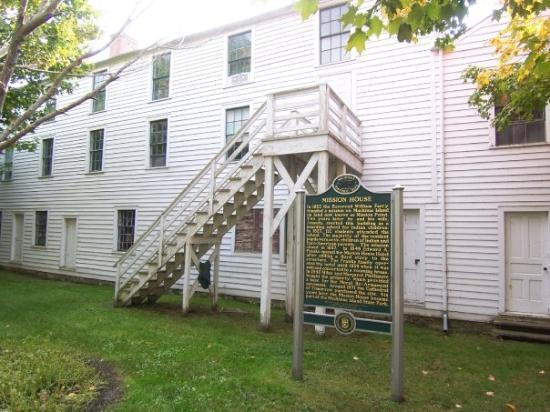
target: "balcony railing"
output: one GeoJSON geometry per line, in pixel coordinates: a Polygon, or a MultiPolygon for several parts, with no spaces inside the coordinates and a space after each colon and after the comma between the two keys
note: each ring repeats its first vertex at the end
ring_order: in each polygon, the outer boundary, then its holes
{"type": "Polygon", "coordinates": [[[289,137],[327,133],[358,154],[361,150],[361,122],[353,112],[333,90],[326,83],[317,86],[301,88],[275,93],[268,96],[267,103],[267,123],[266,128],[268,136],[279,137],[289,137]]]}

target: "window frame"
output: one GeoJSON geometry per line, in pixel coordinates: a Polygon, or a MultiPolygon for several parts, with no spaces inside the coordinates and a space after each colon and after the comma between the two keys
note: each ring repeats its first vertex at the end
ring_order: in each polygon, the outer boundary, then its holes
{"type": "Polygon", "coordinates": [[[224,38],[223,60],[224,64],[224,87],[234,87],[250,83],[254,81],[254,73],[255,39],[255,26],[249,26],[247,27],[243,27],[227,33],[224,38]],[[250,51],[250,71],[245,73],[241,73],[230,76],[229,73],[229,38],[241,34],[250,32],[250,40],[251,44],[250,51]]]}
{"type": "Polygon", "coordinates": [[[40,157],[39,166],[39,178],[50,178],[54,176],[54,170],[55,148],[56,144],[55,141],[55,137],[45,137],[41,139],[39,153],[40,157]],[[50,162],[51,162],[50,169],[50,174],[44,174],[44,142],[51,139],[52,143],[50,162]]]}
{"type": "Polygon", "coordinates": [[[32,245],[36,248],[47,248],[48,242],[48,232],[49,214],[49,210],[35,210],[34,214],[33,227],[33,241],[32,245]],[[39,245],[38,241],[39,232],[38,221],[38,213],[45,213],[44,243],[39,245]]]}
{"type": "Polygon", "coordinates": [[[4,149],[0,155],[1,156],[0,167],[1,167],[0,172],[0,181],[3,182],[9,182],[13,180],[13,176],[14,154],[15,150],[13,146],[5,149],[4,149]],[[9,151],[11,159],[10,164],[9,172],[10,174],[9,178],[6,178],[5,175],[6,174],[5,165],[9,163],[6,160],[7,155],[8,151],[9,151]]]}
{"type": "Polygon", "coordinates": [[[146,169],[153,170],[157,169],[161,169],[169,167],[169,151],[170,147],[169,142],[169,138],[170,120],[168,116],[159,116],[147,119],[146,152],[146,169]],[[159,122],[161,121],[166,121],[166,145],[165,162],[164,166],[152,166],[151,159],[151,127],[152,123],[159,122]]]}
{"type": "Polygon", "coordinates": [[[172,82],[173,54],[171,50],[160,52],[152,55],[151,59],[150,70],[150,74],[149,79],[150,79],[149,102],[156,102],[165,100],[170,99],[171,95],[172,87],[172,82]],[[155,58],[168,54],[169,58],[168,83],[168,95],[165,97],[154,99],[154,93],[155,89],[154,87],[155,81],[161,78],[155,78],[155,69],[154,71],[155,58]]]}
{"type": "Polygon", "coordinates": [[[137,237],[138,219],[138,209],[134,206],[117,206],[114,211],[114,226],[113,249],[114,252],[123,254],[134,245],[137,237]],[[124,211],[130,211],[130,210],[134,212],[134,221],[132,241],[132,245],[130,245],[128,249],[122,250],[119,249],[119,212],[124,211]]]}
{"type": "Polygon", "coordinates": [[[497,145],[497,137],[496,128],[491,124],[495,117],[496,113],[496,107],[494,106],[491,112],[490,119],[488,120],[489,128],[489,147],[492,149],[498,149],[513,148],[535,146],[542,145],[546,145],[550,144],[550,104],[545,107],[544,111],[545,121],[545,140],[538,142],[527,143],[509,144],[497,145]]]}
{"type": "MultiPolygon", "coordinates": [[[[107,108],[107,87],[104,87],[95,97],[91,99],[91,111],[90,109],[91,114],[106,112],[107,108]],[[103,108],[99,110],[95,110],[95,105],[97,101],[97,97],[101,92],[104,96],[103,101],[103,108]]],[[[108,73],[108,67],[97,71],[93,73],[92,80],[92,90],[94,90],[96,86],[96,77],[99,75],[108,73]]],[[[105,79],[104,77],[102,81],[105,79]]]]}
{"type": "MultiPolygon", "coordinates": [[[[223,134],[223,147],[228,143],[227,134],[227,115],[230,110],[234,110],[241,109],[247,107],[248,109],[248,116],[247,120],[242,124],[244,125],[248,121],[253,113],[252,110],[252,103],[245,103],[238,105],[234,105],[228,106],[223,108],[223,122],[222,126],[223,134]]],[[[235,162],[239,161],[239,155],[232,161],[235,162]]],[[[232,137],[236,135],[233,133],[232,137]]],[[[225,156],[227,158],[230,156],[225,156]]]]}
{"type": "Polygon", "coordinates": [[[87,162],[87,173],[91,174],[102,173],[104,172],[105,162],[104,164],[105,148],[105,128],[100,127],[98,128],[93,128],[88,131],[88,139],[87,162]],[[99,131],[103,132],[102,133],[101,159],[101,168],[98,170],[92,170],[92,134],[99,131]]]}
{"type": "MultiPolygon", "coordinates": [[[[335,36],[335,33],[328,36],[322,36],[321,26],[322,22],[321,18],[322,12],[331,9],[338,7],[346,6],[348,4],[339,0],[337,1],[328,2],[320,6],[317,12],[315,31],[317,48],[316,46],[316,61],[315,66],[322,68],[349,62],[354,60],[356,56],[353,50],[347,53],[347,58],[344,58],[338,62],[322,63],[322,38],[325,38],[335,36]]],[[[350,28],[346,30],[339,32],[339,36],[340,35],[347,32],[351,36],[352,29],[350,28]]]]}

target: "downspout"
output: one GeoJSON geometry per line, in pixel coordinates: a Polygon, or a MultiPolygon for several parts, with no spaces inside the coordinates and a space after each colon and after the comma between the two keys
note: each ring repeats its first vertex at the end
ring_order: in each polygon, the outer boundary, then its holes
{"type": "Polygon", "coordinates": [[[447,229],[446,206],[446,175],[445,154],[446,150],[445,145],[445,113],[444,72],[444,53],[440,48],[438,51],[439,77],[439,120],[440,142],[440,163],[441,195],[440,199],[441,213],[441,232],[442,240],[441,244],[442,258],[442,305],[443,309],[442,318],[442,331],[448,332],[448,274],[447,251],[447,229]]]}

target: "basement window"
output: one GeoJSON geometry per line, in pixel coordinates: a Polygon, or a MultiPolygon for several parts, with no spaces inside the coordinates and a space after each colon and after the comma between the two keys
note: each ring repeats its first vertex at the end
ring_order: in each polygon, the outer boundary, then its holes
{"type": "MultiPolygon", "coordinates": [[[[236,224],[235,233],[235,243],[234,248],[235,252],[248,253],[262,253],[263,222],[263,209],[252,209],[236,224]]],[[[273,253],[278,254],[279,250],[280,236],[279,229],[277,229],[272,240],[272,249],[273,253]]],[[[279,209],[274,209],[274,214],[275,216],[279,209]]]]}
{"type": "Polygon", "coordinates": [[[117,241],[117,251],[126,251],[133,245],[135,232],[135,224],[136,210],[118,210],[117,241]]]}

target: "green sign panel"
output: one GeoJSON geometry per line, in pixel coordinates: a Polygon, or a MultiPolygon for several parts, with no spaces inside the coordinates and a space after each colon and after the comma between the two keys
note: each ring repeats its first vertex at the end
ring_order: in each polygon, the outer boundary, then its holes
{"type": "Polygon", "coordinates": [[[391,194],[372,193],[360,185],[359,180],[354,175],[343,175],[336,178],[331,188],[323,194],[306,196],[305,255],[305,283],[304,304],[390,314],[391,261],[390,216],[391,194]]]}

